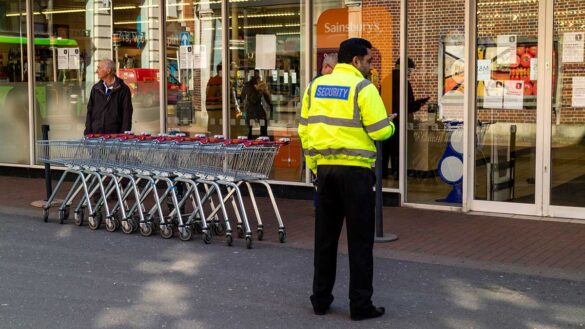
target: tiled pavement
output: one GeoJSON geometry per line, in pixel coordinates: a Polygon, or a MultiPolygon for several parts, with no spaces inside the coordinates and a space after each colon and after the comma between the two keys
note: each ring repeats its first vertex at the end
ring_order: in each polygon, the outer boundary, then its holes
{"type": "MultiPolygon", "coordinates": [[[[389,243],[375,244],[375,256],[397,259],[471,267],[563,278],[585,280],[585,223],[527,219],[415,209],[411,208],[384,208],[384,231],[399,235],[399,240],[389,243]]],[[[44,198],[44,180],[36,179],[0,176],[0,212],[5,213],[38,216],[40,226],[42,214],[40,209],[31,207],[30,202],[44,198]]],[[[284,246],[297,248],[312,249],[314,236],[313,219],[314,211],[312,201],[283,199],[277,200],[287,230],[287,242],[284,246]]],[[[268,201],[261,197],[259,204],[265,226],[265,241],[257,242],[255,246],[270,245],[278,245],[275,224],[268,201]]],[[[346,253],[345,237],[343,233],[339,250],[346,253]]],[[[56,211],[51,213],[51,222],[55,223],[56,211]]],[[[253,217],[250,211],[251,222],[253,217]]]]}

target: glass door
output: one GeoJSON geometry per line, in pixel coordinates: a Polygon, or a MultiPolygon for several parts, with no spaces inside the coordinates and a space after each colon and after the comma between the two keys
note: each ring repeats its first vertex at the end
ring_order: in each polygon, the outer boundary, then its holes
{"type": "Polygon", "coordinates": [[[545,188],[545,204],[549,204],[548,215],[562,217],[585,218],[582,207],[585,207],[585,70],[584,53],[585,31],[585,2],[581,0],[551,0],[552,4],[552,24],[552,46],[552,52],[548,52],[550,59],[550,75],[547,71],[547,89],[553,97],[547,98],[547,121],[550,145],[546,145],[550,152],[550,173],[545,172],[545,181],[549,184],[545,188]]]}
{"type": "Polygon", "coordinates": [[[540,97],[537,86],[540,80],[538,69],[543,41],[541,15],[544,0],[518,1],[509,0],[494,2],[490,0],[477,0],[476,5],[476,38],[475,129],[474,157],[472,162],[474,179],[472,209],[476,210],[537,215],[541,214],[541,192],[542,154],[539,150],[541,146],[542,130],[537,128],[541,120],[540,97]]]}

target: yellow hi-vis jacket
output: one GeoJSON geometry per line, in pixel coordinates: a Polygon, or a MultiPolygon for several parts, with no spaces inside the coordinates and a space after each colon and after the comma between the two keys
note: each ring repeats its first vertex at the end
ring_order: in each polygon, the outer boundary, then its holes
{"type": "Polygon", "coordinates": [[[306,160],[307,166],[316,174],[318,165],[336,165],[355,166],[371,168],[376,156],[376,148],[374,142],[388,139],[394,132],[395,128],[393,123],[389,121],[383,102],[376,87],[359,72],[352,64],[336,64],[332,74],[319,77],[311,82],[304,94],[298,130],[306,160]]]}

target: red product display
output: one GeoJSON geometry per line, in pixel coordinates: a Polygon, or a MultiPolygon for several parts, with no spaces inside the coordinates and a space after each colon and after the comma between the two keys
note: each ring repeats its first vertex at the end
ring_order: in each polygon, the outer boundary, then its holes
{"type": "Polygon", "coordinates": [[[525,68],[530,68],[531,59],[534,57],[529,53],[524,53],[521,57],[520,61],[520,65],[525,68]]]}

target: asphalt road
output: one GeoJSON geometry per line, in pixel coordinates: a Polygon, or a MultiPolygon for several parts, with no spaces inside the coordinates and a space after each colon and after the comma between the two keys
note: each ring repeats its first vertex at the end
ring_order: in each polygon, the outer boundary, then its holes
{"type": "Polygon", "coordinates": [[[309,301],[312,271],[312,252],[257,241],[253,250],[246,250],[241,240],[236,240],[234,247],[227,247],[219,237],[210,245],[204,245],[198,237],[187,243],[177,239],[165,240],[157,236],[125,235],[121,232],[109,233],[104,230],[93,231],[73,224],[41,223],[40,212],[37,218],[0,214],[0,328],[332,328],[585,328],[585,281],[571,281],[439,265],[435,265],[376,258],[374,303],[387,307],[387,313],[383,318],[359,322],[350,322],[347,297],[348,281],[347,256],[340,255],[334,305],[330,315],[314,316],[309,301]]]}

